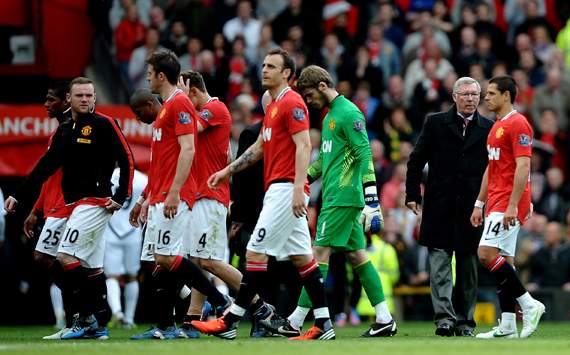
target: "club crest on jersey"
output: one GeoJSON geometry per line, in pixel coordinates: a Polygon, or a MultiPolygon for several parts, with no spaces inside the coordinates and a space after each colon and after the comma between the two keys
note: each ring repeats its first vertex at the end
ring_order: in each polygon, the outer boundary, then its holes
{"type": "Polygon", "coordinates": [[[298,121],[303,121],[305,118],[305,113],[303,109],[299,108],[294,108],[293,111],[293,118],[298,121]]]}
{"type": "Polygon", "coordinates": [[[81,130],[81,134],[84,136],[88,136],[90,135],[92,131],[92,127],[88,125],[84,127],[81,130]]]}
{"type": "Polygon", "coordinates": [[[336,121],[333,119],[332,118],[329,122],[328,126],[329,130],[332,130],[330,131],[334,130],[335,126],[336,128],[336,121]]]}
{"type": "Polygon", "coordinates": [[[496,132],[495,135],[495,136],[497,139],[501,138],[504,134],[504,129],[503,127],[499,127],[496,132]]]}
{"type": "Polygon", "coordinates": [[[205,109],[201,111],[200,110],[199,115],[203,120],[207,121],[214,116],[212,114],[208,109],[205,109]]]}
{"type": "Polygon", "coordinates": [[[525,134],[521,134],[520,133],[518,142],[520,146],[530,146],[531,142],[531,137],[525,134]]]}
{"type": "Polygon", "coordinates": [[[356,132],[359,132],[363,130],[364,128],[363,122],[358,120],[355,120],[353,123],[353,127],[356,132]]]}
{"type": "Polygon", "coordinates": [[[278,112],[278,108],[276,107],[272,108],[272,109],[270,113],[270,118],[272,118],[272,119],[276,117],[274,116],[276,116],[278,112]]]}
{"type": "Polygon", "coordinates": [[[179,113],[179,120],[178,120],[180,124],[187,124],[191,123],[190,114],[182,111],[182,112],[179,113]]]}

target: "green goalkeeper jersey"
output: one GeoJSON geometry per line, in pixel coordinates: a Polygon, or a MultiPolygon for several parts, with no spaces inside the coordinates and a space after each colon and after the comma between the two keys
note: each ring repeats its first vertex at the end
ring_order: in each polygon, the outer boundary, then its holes
{"type": "Polygon", "coordinates": [[[313,180],[322,175],[322,187],[323,207],[341,206],[364,207],[363,184],[369,182],[375,182],[375,178],[367,132],[365,127],[366,123],[363,114],[353,103],[340,94],[329,104],[329,111],[322,123],[322,133],[319,157],[309,168],[308,174],[313,180]]]}

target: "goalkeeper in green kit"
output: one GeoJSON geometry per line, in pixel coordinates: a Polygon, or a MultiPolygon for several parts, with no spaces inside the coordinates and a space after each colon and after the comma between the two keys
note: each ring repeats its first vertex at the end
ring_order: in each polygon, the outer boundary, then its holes
{"type": "MultiPolygon", "coordinates": [[[[362,337],[381,337],[392,336],[397,333],[396,324],[389,312],[383,292],[379,275],[367,256],[365,232],[377,233],[381,230],[383,222],[377,191],[370,149],[363,114],[352,102],[337,92],[330,74],[325,69],[312,64],[302,71],[297,82],[297,87],[309,105],[319,109],[328,106],[329,110],[322,124],[322,138],[319,157],[308,169],[308,178],[310,183],[322,176],[322,195],[323,205],[318,218],[316,236],[313,249],[324,279],[326,279],[329,257],[333,251],[344,251],[359,277],[365,291],[376,312],[376,320],[362,337]]],[[[299,335],[301,327],[312,306],[306,291],[303,289],[296,309],[288,318],[274,317],[270,320],[262,321],[262,325],[274,333],[290,337],[299,335]]]]}

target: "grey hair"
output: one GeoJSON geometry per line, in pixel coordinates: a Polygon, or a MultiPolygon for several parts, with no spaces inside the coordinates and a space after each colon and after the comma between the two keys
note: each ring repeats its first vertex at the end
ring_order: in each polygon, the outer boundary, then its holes
{"type": "Polygon", "coordinates": [[[479,93],[481,93],[481,87],[477,80],[474,79],[470,77],[462,77],[458,79],[457,79],[453,86],[453,93],[457,93],[459,89],[459,87],[463,85],[467,85],[476,84],[479,93]]]}

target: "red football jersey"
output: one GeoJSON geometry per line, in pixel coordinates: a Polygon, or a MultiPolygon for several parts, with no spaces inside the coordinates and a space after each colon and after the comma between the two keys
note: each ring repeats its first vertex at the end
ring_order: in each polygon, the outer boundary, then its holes
{"type": "MultiPolygon", "coordinates": [[[[533,134],[532,129],[526,118],[514,110],[503,118],[497,121],[493,126],[487,140],[487,147],[489,160],[488,169],[488,197],[486,213],[497,212],[505,213],[512,191],[516,165],[516,158],[524,156],[530,157],[532,153],[532,140],[533,134]]],[[[518,220],[523,224],[530,208],[530,175],[529,180],[526,185],[524,191],[518,204],[518,220]]]]}
{"type": "Polygon", "coordinates": [[[209,100],[202,108],[199,112],[197,118],[204,129],[198,136],[198,146],[191,173],[198,187],[196,199],[206,198],[215,200],[229,207],[230,196],[229,187],[229,181],[220,185],[215,189],[210,189],[207,184],[208,178],[216,172],[226,167],[228,163],[229,151],[230,132],[232,124],[231,116],[225,104],[215,97],[209,100]]]}
{"type": "MultiPolygon", "coordinates": [[[[65,203],[63,196],[61,182],[62,184],[62,172],[59,168],[53,175],[46,180],[42,186],[40,194],[33,208],[35,210],[43,212],[44,218],[52,217],[59,218],[63,218],[68,217],[70,213],[70,208],[65,203]]],[[[49,144],[51,144],[53,134],[49,139],[49,144]]]]}
{"type": "MultiPolygon", "coordinates": [[[[303,100],[299,94],[293,91],[290,87],[286,87],[267,107],[261,132],[264,144],[263,147],[264,153],[264,182],[266,191],[272,182],[276,180],[294,182],[295,178],[295,164],[296,146],[292,138],[292,135],[310,128],[308,110],[303,100]]],[[[305,184],[305,192],[309,192],[308,181],[305,184]]]]}
{"type": "MultiPolygon", "coordinates": [[[[194,134],[194,145],[197,146],[197,141],[196,116],[195,109],[191,101],[181,90],[177,89],[171,96],[166,99],[153,125],[153,136],[151,146],[151,156],[148,185],[148,190],[151,205],[165,201],[175,175],[180,148],[178,141],[178,136],[189,134],[194,134]]],[[[190,207],[192,207],[195,199],[195,183],[190,175],[181,190],[180,195],[181,200],[187,202],[190,207]]]]}

